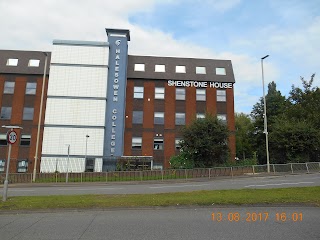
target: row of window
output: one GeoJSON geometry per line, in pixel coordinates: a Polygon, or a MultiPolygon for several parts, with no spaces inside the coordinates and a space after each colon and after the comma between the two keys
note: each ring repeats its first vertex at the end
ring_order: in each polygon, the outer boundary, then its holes
{"type": "MultiPolygon", "coordinates": [[[[143,111],[133,111],[132,119],[132,123],[135,124],[142,124],[143,122],[143,111]]],[[[154,124],[164,124],[164,112],[154,112],[154,124]]],[[[185,125],[185,113],[175,113],[175,124],[178,125],[185,125]]],[[[227,115],[225,114],[217,114],[217,118],[222,121],[225,122],[227,121],[227,115]]],[[[205,114],[203,113],[197,113],[196,116],[196,118],[200,119],[201,118],[205,118],[205,114]]]]}
{"type": "MultiPolygon", "coordinates": [[[[8,59],[7,60],[6,65],[9,66],[18,66],[19,59],[15,58],[10,58],[8,59]]],[[[28,67],[39,67],[40,63],[40,60],[38,59],[30,59],[28,63],[28,67]]]]}
{"type": "MultiPolygon", "coordinates": [[[[1,107],[0,119],[4,119],[7,120],[11,119],[12,111],[12,107],[1,107]]],[[[33,120],[34,112],[34,108],[32,107],[24,107],[23,112],[23,120],[33,120]]]]}
{"type": "MultiPolygon", "coordinates": [[[[156,137],[154,138],[153,149],[156,150],[163,150],[164,148],[164,139],[161,137],[156,137]]],[[[142,148],[142,137],[132,137],[132,149],[135,150],[141,150],[142,148]]],[[[178,150],[180,149],[180,144],[181,140],[180,138],[176,138],[175,141],[175,149],[178,150]]]]}
{"type": "MultiPolygon", "coordinates": [[[[17,166],[17,172],[20,173],[27,172],[28,166],[28,160],[19,160],[17,166]]],[[[4,172],[5,170],[5,160],[0,160],[0,172],[4,172]]]]}
{"type": "MultiPolygon", "coordinates": [[[[27,134],[21,134],[20,141],[20,145],[23,146],[30,146],[31,140],[31,135],[27,134]]],[[[0,146],[6,146],[7,144],[7,135],[5,134],[0,134],[0,146]]]]}
{"type": "MultiPolygon", "coordinates": [[[[156,64],[154,68],[154,72],[166,72],[166,66],[163,64],[156,64]]],[[[145,70],[145,64],[143,63],[138,63],[134,65],[134,71],[139,71],[144,72],[145,70]]],[[[206,67],[202,66],[197,66],[195,69],[195,73],[198,74],[206,74],[207,72],[207,71],[206,67]]],[[[182,65],[178,65],[180,66],[175,66],[175,72],[178,73],[186,73],[186,66],[182,65]]],[[[216,69],[215,67],[215,74],[218,75],[226,75],[226,69],[221,67],[217,67],[216,69]]]]}
{"type": "MultiPolygon", "coordinates": [[[[14,92],[15,86],[15,82],[9,81],[5,81],[4,85],[4,89],[3,93],[6,94],[13,94],[14,92]]],[[[25,94],[31,95],[35,95],[36,93],[37,83],[35,82],[27,82],[26,87],[25,94]]]]}
{"type": "MultiPolygon", "coordinates": [[[[134,98],[137,99],[143,99],[144,97],[144,87],[136,86],[134,88],[134,98]]],[[[164,99],[165,97],[165,88],[163,87],[155,87],[155,93],[154,98],[157,99],[164,99]]],[[[175,88],[176,90],[176,100],[185,100],[186,98],[186,89],[184,88],[175,88]]],[[[196,89],[196,100],[199,101],[206,101],[206,90],[204,89],[196,89]]],[[[217,96],[216,100],[219,102],[225,102],[226,100],[226,90],[217,90],[216,92],[217,96]]]]}

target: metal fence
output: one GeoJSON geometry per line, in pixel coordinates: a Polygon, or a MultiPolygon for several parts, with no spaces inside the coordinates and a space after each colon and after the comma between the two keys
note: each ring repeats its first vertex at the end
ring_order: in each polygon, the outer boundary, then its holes
{"type": "MultiPolygon", "coordinates": [[[[267,165],[254,165],[252,166],[244,166],[222,167],[195,169],[181,169],[159,170],[133,171],[96,172],[68,173],[68,182],[107,182],[130,181],[146,181],[150,180],[161,181],[179,179],[183,180],[200,179],[209,179],[221,177],[258,176],[267,174],[267,165]]],[[[270,175],[281,174],[320,173],[320,162],[312,162],[308,163],[270,164],[270,175]]],[[[36,183],[51,183],[66,182],[67,173],[37,173],[36,178],[36,183]]],[[[8,178],[10,183],[32,183],[32,173],[10,173],[8,178]]],[[[5,174],[0,174],[0,183],[3,183],[5,178],[5,174]]]]}

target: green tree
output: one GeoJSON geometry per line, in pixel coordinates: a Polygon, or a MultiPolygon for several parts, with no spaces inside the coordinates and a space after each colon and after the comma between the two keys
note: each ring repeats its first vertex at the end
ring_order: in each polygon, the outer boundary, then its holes
{"type": "Polygon", "coordinates": [[[270,148],[273,149],[272,154],[272,159],[276,159],[272,162],[282,163],[293,162],[305,162],[316,161],[319,153],[320,145],[320,133],[317,127],[315,127],[311,122],[304,120],[300,121],[294,121],[285,117],[280,118],[275,122],[273,132],[270,133],[270,148]]]}
{"type": "Polygon", "coordinates": [[[188,155],[194,162],[195,167],[210,167],[216,164],[227,162],[228,158],[229,149],[227,144],[229,132],[227,126],[223,122],[219,120],[214,116],[208,114],[202,119],[198,119],[194,120],[191,124],[182,128],[181,133],[182,133],[181,150],[183,153],[188,155]]]}
{"type": "Polygon", "coordinates": [[[253,135],[252,135],[254,128],[252,121],[248,115],[243,113],[237,113],[235,114],[236,142],[236,156],[242,160],[246,160],[246,158],[252,158],[253,156],[254,150],[253,146],[254,144],[253,135]]]}
{"type": "MultiPolygon", "coordinates": [[[[251,114],[253,121],[254,129],[253,133],[254,143],[254,149],[256,150],[259,163],[264,165],[266,162],[265,138],[264,129],[264,103],[263,98],[260,98],[259,102],[254,105],[251,114]]],[[[268,84],[268,91],[266,95],[266,107],[268,127],[268,131],[269,133],[273,131],[273,125],[279,116],[283,115],[284,111],[288,108],[289,104],[285,97],[277,89],[275,81],[268,84]]],[[[271,152],[273,150],[270,148],[271,152]]]]}

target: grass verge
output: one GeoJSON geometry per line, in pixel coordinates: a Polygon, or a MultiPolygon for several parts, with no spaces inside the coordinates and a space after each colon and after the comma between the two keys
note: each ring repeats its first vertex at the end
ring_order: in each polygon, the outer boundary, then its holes
{"type": "Polygon", "coordinates": [[[176,193],[149,194],[107,195],[93,195],[49,196],[10,197],[6,202],[0,202],[0,210],[35,210],[58,209],[73,209],[102,208],[120,207],[167,206],[210,205],[214,204],[219,205],[268,204],[296,204],[300,203],[307,204],[311,204],[320,207],[320,186],[316,187],[281,188],[277,189],[252,189],[230,190],[199,191],[176,193]]]}

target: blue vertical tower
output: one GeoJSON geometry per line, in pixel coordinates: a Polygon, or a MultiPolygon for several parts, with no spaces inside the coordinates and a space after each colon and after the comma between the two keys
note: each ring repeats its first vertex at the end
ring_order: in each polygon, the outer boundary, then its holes
{"type": "Polygon", "coordinates": [[[102,170],[105,171],[113,171],[116,167],[116,158],[123,155],[124,141],[125,117],[126,90],[127,74],[128,50],[128,41],[130,41],[130,34],[129,30],[117,29],[106,29],[109,45],[109,64],[107,90],[107,102],[106,106],[104,148],[104,156],[102,170]]]}

